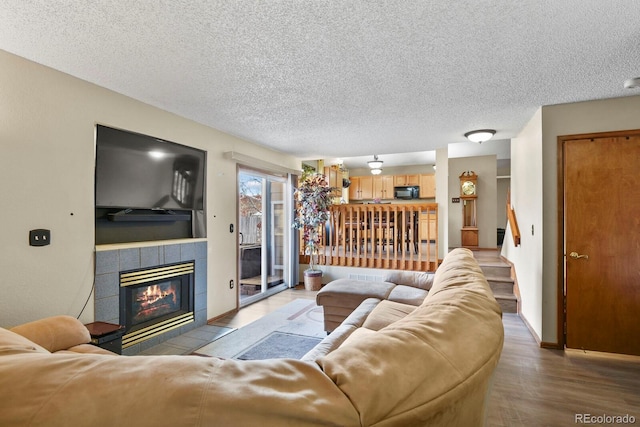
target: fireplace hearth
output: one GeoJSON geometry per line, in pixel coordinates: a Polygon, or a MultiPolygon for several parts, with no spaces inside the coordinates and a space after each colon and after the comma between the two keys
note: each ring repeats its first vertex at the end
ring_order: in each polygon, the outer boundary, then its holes
{"type": "Polygon", "coordinates": [[[194,261],[177,263],[129,271],[120,272],[120,321],[125,327],[125,334],[123,338],[123,348],[129,347],[186,324],[194,321],[194,261]]]}

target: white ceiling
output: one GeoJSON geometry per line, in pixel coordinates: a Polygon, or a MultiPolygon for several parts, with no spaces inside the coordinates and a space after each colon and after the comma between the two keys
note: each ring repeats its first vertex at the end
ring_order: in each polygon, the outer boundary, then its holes
{"type": "Polygon", "coordinates": [[[0,48],[242,138],[303,158],[341,158],[408,153],[405,157],[464,141],[463,133],[480,127],[497,129],[496,140],[505,142],[516,135],[540,106],[640,94],[622,87],[625,80],[640,75],[640,0],[542,0],[336,1],[264,1],[198,0],[146,1],[118,0],[3,0],[0,4],[0,48]]]}

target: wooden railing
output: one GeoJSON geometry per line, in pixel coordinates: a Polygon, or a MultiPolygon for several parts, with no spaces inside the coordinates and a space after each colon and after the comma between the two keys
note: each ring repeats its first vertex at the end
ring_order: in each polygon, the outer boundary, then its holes
{"type": "MultiPolygon", "coordinates": [[[[332,206],[330,210],[330,218],[323,230],[322,242],[324,246],[319,252],[317,259],[318,265],[329,265],[421,271],[435,271],[438,264],[438,229],[437,204],[433,203],[415,204],[353,204],[332,206]]],[[[308,257],[301,256],[301,263],[308,263],[308,257]]]]}
{"type": "Polygon", "coordinates": [[[507,194],[506,208],[507,210],[507,217],[514,243],[516,247],[520,245],[521,237],[514,209],[512,208],[510,200],[510,188],[507,194]]]}

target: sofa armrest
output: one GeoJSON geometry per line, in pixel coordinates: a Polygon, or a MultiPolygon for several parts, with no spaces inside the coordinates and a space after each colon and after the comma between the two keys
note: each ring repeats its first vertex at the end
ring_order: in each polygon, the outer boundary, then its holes
{"type": "Polygon", "coordinates": [[[46,318],[20,325],[10,329],[12,331],[28,339],[53,353],[60,350],[65,350],[77,345],[90,343],[91,338],[89,332],[85,326],[77,319],[73,317],[64,315],[60,315],[46,318]]]}

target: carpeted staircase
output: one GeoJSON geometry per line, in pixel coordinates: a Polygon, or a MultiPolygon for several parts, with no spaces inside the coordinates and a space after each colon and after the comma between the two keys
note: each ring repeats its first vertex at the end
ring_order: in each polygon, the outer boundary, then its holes
{"type": "Polygon", "coordinates": [[[502,260],[498,251],[474,251],[474,255],[485,275],[490,285],[496,299],[502,308],[504,313],[517,313],[517,307],[518,303],[516,295],[514,293],[514,281],[511,275],[511,265],[502,260]]]}

